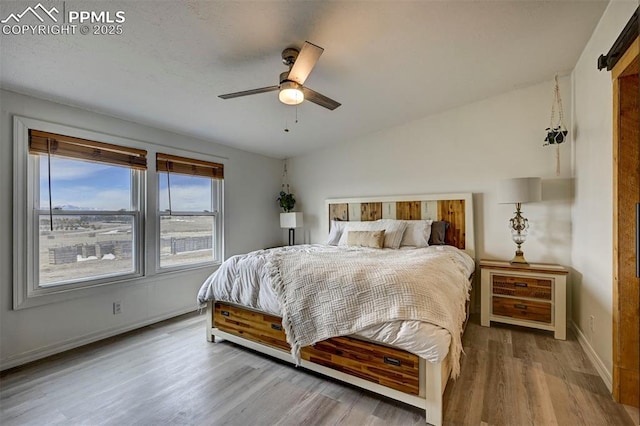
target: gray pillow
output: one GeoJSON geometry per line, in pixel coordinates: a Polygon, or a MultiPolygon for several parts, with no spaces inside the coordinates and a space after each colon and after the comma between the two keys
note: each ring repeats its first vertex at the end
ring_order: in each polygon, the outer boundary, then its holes
{"type": "Polygon", "coordinates": [[[450,224],[446,221],[434,221],[431,226],[431,235],[429,241],[429,245],[444,245],[446,244],[445,240],[446,232],[450,224]]]}

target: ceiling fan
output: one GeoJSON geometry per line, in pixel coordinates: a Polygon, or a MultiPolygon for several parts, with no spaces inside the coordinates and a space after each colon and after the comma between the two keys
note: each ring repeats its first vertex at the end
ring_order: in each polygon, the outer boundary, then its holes
{"type": "Polygon", "coordinates": [[[297,105],[306,100],[331,110],[335,109],[342,104],[308,88],[303,85],[318,60],[324,49],[306,41],[301,50],[293,48],[287,48],[282,51],[282,62],[289,67],[289,71],[284,72],[280,74],[279,85],[264,87],[250,90],[220,95],[218,96],[223,99],[228,99],[250,95],[269,92],[279,90],[279,100],[288,105],[297,105]]]}

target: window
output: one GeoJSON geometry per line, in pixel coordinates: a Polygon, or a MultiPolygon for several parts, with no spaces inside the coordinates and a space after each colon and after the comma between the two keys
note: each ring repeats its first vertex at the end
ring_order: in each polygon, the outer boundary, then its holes
{"type": "Polygon", "coordinates": [[[140,248],[142,226],[141,207],[142,203],[141,176],[146,167],[146,151],[30,129],[29,134],[29,180],[28,195],[32,213],[30,230],[33,234],[29,270],[34,271],[30,290],[37,292],[63,286],[78,287],[100,282],[100,280],[142,275],[140,248]]]}
{"type": "MultiPolygon", "coordinates": [[[[125,286],[156,282],[157,275],[180,270],[185,276],[191,276],[187,270],[211,266],[220,263],[223,257],[223,210],[224,166],[217,163],[158,153],[154,144],[14,115],[13,210],[13,307],[17,310],[91,295],[100,286],[125,286]],[[156,155],[158,173],[147,174],[147,156],[156,155]]],[[[193,271],[193,276],[200,276],[201,272],[193,271]]],[[[181,285],[179,278],[174,285],[181,285]]]]}
{"type": "Polygon", "coordinates": [[[137,214],[131,204],[133,174],[138,172],[128,168],[60,158],[51,158],[51,174],[48,173],[47,157],[37,159],[40,164],[39,192],[40,198],[37,216],[39,231],[39,286],[56,285],[103,276],[135,273],[137,269],[133,251],[137,214]],[[52,190],[52,209],[50,212],[48,185],[50,179],[52,190]]]}
{"type": "Polygon", "coordinates": [[[220,262],[222,258],[221,215],[222,186],[223,182],[224,166],[221,164],[158,153],[156,157],[157,161],[159,200],[159,240],[158,249],[160,269],[183,267],[220,262]]]}

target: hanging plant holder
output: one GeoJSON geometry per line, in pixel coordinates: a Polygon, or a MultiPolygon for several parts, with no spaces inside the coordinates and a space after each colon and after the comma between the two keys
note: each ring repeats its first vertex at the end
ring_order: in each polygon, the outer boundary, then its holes
{"type": "Polygon", "coordinates": [[[568,131],[564,123],[564,115],[558,80],[558,75],[555,75],[555,83],[554,87],[550,121],[549,127],[546,128],[546,135],[543,146],[552,145],[556,145],[556,175],[560,176],[560,152],[559,145],[566,141],[568,133],[568,131]]]}
{"type": "Polygon", "coordinates": [[[296,201],[293,193],[291,193],[287,170],[287,161],[285,158],[282,180],[282,187],[277,200],[279,203],[280,208],[282,208],[284,212],[289,213],[294,209],[296,201]]]}
{"type": "Polygon", "coordinates": [[[567,130],[563,130],[560,126],[556,128],[546,128],[547,134],[545,141],[545,146],[548,145],[560,144],[564,142],[568,132],[567,130]]]}

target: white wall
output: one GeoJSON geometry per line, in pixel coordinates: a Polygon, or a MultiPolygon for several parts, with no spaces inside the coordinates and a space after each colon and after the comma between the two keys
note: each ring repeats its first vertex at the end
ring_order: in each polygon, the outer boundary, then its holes
{"type": "MultiPolygon", "coordinates": [[[[549,123],[553,84],[550,80],[540,84],[513,91],[348,142],[292,159],[290,168],[292,189],[300,202],[296,209],[305,213],[305,241],[325,242],[327,223],[324,199],[338,197],[456,192],[473,192],[476,223],[476,252],[478,258],[511,259],[515,250],[508,228],[508,219],[513,216],[514,205],[497,205],[496,186],[500,178],[538,176],[543,178],[543,202],[523,205],[524,214],[531,222],[530,236],[523,247],[527,260],[535,262],[555,262],[568,265],[570,260],[571,235],[570,216],[570,143],[561,145],[562,174],[560,179],[555,177],[555,148],[543,146],[545,130],[549,123]]],[[[566,116],[570,110],[570,87],[568,77],[560,80],[566,116]]]]}
{"type": "Polygon", "coordinates": [[[575,290],[573,294],[573,319],[577,327],[586,338],[606,370],[610,383],[612,367],[612,224],[612,178],[613,174],[612,141],[612,85],[610,72],[597,70],[596,62],[599,55],[607,52],[628,21],[638,5],[635,1],[612,1],[608,6],[578,62],[572,74],[574,98],[573,106],[575,145],[575,198],[572,210],[573,237],[572,250],[573,282],[575,290]],[[595,318],[593,332],[589,326],[589,319],[592,314],[595,318]]]}
{"type": "Polygon", "coordinates": [[[0,368],[4,369],[34,359],[145,324],[196,309],[197,290],[212,268],[166,274],[136,281],[132,284],[108,286],[92,290],[89,296],[58,303],[16,311],[12,311],[12,255],[13,153],[12,118],[15,114],[171,147],[225,157],[225,257],[277,244],[282,239],[275,199],[280,188],[282,161],[155,129],[91,112],[5,91],[0,91],[0,236],[0,368]],[[123,314],[112,315],[112,301],[122,301],[123,314]]]}

